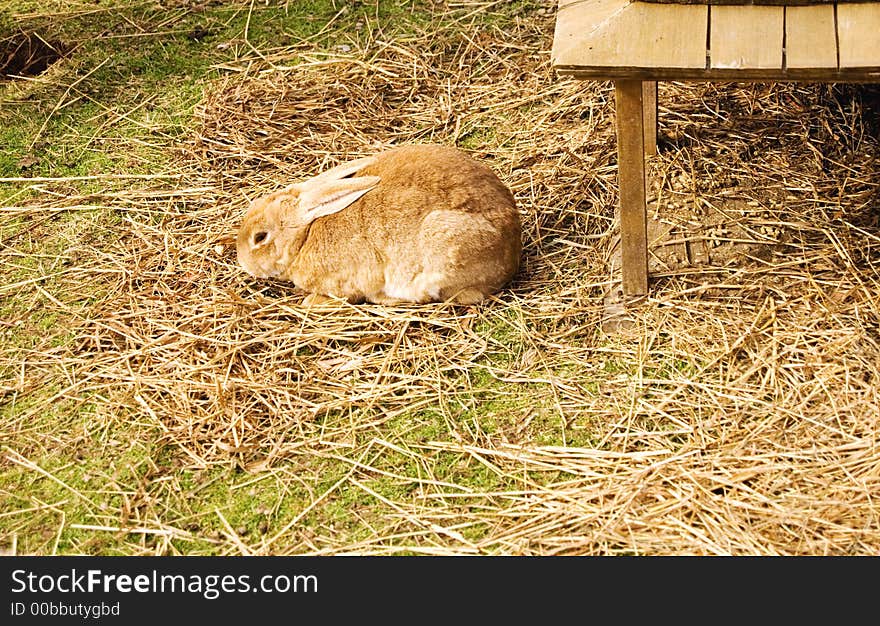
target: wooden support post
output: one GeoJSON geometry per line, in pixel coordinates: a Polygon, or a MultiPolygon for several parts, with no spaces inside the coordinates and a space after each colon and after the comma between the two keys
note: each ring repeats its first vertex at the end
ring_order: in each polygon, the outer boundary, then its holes
{"type": "Polygon", "coordinates": [[[621,244],[622,257],[621,264],[623,291],[626,297],[646,295],[648,290],[647,255],[647,230],[643,93],[641,80],[615,80],[616,114],[617,130],[621,244]]]}
{"type": "Polygon", "coordinates": [[[657,154],[657,134],[658,130],[657,113],[657,81],[642,81],[642,98],[644,130],[644,146],[646,156],[652,156],[657,154]]]}

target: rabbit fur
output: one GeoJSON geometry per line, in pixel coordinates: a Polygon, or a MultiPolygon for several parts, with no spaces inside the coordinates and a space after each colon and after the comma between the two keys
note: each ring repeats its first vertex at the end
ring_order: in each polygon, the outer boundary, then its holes
{"type": "Polygon", "coordinates": [[[476,303],[503,287],[518,272],[521,250],[521,222],[513,195],[490,168],[454,148],[428,144],[402,146],[340,165],[319,175],[253,200],[237,234],[238,263],[252,276],[292,281],[296,286],[319,297],[342,298],[353,303],[366,301],[387,304],[410,302],[451,301],[463,304],[476,303]]]}

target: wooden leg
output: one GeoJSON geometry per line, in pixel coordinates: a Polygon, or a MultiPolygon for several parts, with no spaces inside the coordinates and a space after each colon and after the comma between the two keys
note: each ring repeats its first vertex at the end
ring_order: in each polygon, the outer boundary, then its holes
{"type": "Polygon", "coordinates": [[[642,97],[644,132],[644,146],[646,156],[652,156],[657,154],[657,81],[642,81],[642,97]]]}
{"type": "Polygon", "coordinates": [[[648,290],[647,255],[647,227],[645,165],[644,116],[642,82],[637,80],[617,80],[615,86],[618,154],[621,244],[622,256],[621,267],[624,296],[646,295],[648,290]]]}

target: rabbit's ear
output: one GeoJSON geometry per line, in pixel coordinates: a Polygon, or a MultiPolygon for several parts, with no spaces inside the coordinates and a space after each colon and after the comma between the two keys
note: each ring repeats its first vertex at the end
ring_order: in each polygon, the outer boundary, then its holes
{"type": "Polygon", "coordinates": [[[319,185],[310,186],[307,190],[301,192],[299,198],[299,206],[305,222],[309,223],[315,219],[341,211],[376,186],[381,178],[374,176],[364,176],[331,181],[326,181],[319,185]]]}
{"type": "Polygon", "coordinates": [[[376,158],[372,156],[358,159],[345,163],[339,165],[293,186],[299,191],[304,192],[321,185],[329,181],[334,181],[350,177],[369,165],[375,163],[376,158]]]}

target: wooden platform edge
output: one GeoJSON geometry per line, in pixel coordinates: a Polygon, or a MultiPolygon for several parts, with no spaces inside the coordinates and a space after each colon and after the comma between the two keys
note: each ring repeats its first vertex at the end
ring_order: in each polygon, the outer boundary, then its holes
{"type": "Polygon", "coordinates": [[[689,82],[694,81],[765,82],[880,83],[880,66],[865,68],[835,71],[794,68],[781,72],[777,70],[760,70],[756,71],[736,70],[713,70],[695,71],[676,68],[604,67],[590,67],[562,65],[551,66],[558,74],[579,79],[604,80],[629,79],[689,82]]]}

